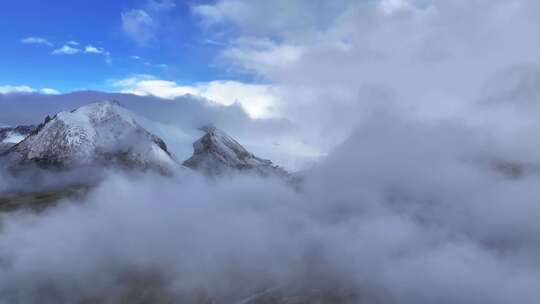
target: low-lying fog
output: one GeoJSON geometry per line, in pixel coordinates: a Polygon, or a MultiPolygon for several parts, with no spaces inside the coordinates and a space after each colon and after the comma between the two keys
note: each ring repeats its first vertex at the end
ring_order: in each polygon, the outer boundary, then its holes
{"type": "Polygon", "coordinates": [[[210,298],[219,303],[238,303],[254,294],[270,290],[289,296],[310,294],[313,290],[362,303],[534,303],[540,283],[538,202],[540,175],[506,176],[481,158],[497,154],[498,141],[451,121],[425,121],[408,119],[389,113],[379,113],[358,127],[352,136],[319,165],[307,172],[300,191],[279,180],[242,176],[230,179],[212,180],[180,171],[173,178],[149,174],[127,174],[112,172],[81,202],[68,202],[39,214],[22,212],[2,215],[0,239],[0,303],[115,303],[119,301],[142,303],[200,302],[210,298]]]}

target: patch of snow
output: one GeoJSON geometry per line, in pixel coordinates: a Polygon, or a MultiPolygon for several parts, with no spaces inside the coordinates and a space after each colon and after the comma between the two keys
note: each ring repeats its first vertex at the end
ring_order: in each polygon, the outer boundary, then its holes
{"type": "Polygon", "coordinates": [[[8,132],[6,138],[1,142],[4,143],[16,144],[18,143],[25,139],[26,136],[17,132],[10,131],[12,132],[8,132]]]}
{"type": "Polygon", "coordinates": [[[162,149],[155,144],[151,144],[151,150],[149,154],[152,160],[157,162],[163,165],[170,166],[174,165],[175,163],[169,155],[162,149]]]}

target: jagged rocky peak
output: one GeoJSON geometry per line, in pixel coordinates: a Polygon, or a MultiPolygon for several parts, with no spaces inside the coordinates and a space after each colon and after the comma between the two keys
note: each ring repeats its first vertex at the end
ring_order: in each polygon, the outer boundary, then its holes
{"type": "Polygon", "coordinates": [[[265,176],[273,175],[284,176],[289,175],[285,170],[275,165],[269,160],[262,159],[254,155],[235,140],[224,132],[213,125],[209,124],[199,129],[206,134],[193,144],[194,152],[193,156],[184,162],[183,164],[188,167],[208,175],[219,175],[233,171],[241,171],[254,173],[265,176]]]}
{"type": "Polygon", "coordinates": [[[5,154],[10,160],[18,164],[31,163],[46,167],[51,166],[67,167],[93,165],[116,165],[134,168],[166,168],[175,163],[163,140],[147,131],[136,122],[130,112],[113,101],[103,101],[86,105],[69,112],[60,112],[52,117],[48,117],[31,134],[22,141],[9,149],[5,154]]]}

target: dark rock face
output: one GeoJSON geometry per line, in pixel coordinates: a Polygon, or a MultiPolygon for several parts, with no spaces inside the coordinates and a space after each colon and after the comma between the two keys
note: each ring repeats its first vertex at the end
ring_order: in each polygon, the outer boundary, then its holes
{"type": "Polygon", "coordinates": [[[140,126],[133,118],[130,112],[113,102],[107,101],[86,105],[70,112],[61,112],[52,117],[47,116],[44,122],[34,129],[25,139],[8,149],[3,153],[10,164],[33,164],[42,167],[66,167],[116,165],[132,168],[142,168],[163,169],[176,164],[163,141],[140,126]]]}
{"type": "Polygon", "coordinates": [[[279,176],[287,176],[288,174],[285,170],[275,165],[269,160],[262,159],[254,155],[247,150],[235,140],[224,132],[212,125],[208,125],[201,128],[206,134],[193,144],[194,150],[194,155],[183,163],[187,167],[194,169],[207,175],[213,176],[236,171],[253,173],[264,176],[276,175],[279,176]]]}

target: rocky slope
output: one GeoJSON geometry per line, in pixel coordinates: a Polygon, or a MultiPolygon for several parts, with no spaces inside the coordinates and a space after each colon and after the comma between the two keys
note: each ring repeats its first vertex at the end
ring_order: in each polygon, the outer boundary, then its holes
{"type": "Polygon", "coordinates": [[[211,125],[207,125],[200,129],[205,133],[203,137],[198,140],[193,144],[194,152],[193,156],[183,163],[187,167],[211,176],[220,175],[230,172],[244,172],[253,173],[264,176],[276,175],[277,176],[287,176],[288,174],[285,170],[275,165],[269,160],[262,159],[254,155],[246,149],[235,140],[224,132],[211,125]]]}
{"type": "Polygon", "coordinates": [[[162,139],[143,129],[133,118],[130,112],[114,102],[105,101],[86,105],[70,112],[61,112],[52,117],[48,117],[26,138],[3,153],[10,163],[21,164],[35,164],[41,167],[70,167],[100,165],[116,165],[131,168],[148,168],[163,169],[176,164],[162,139]]]}

